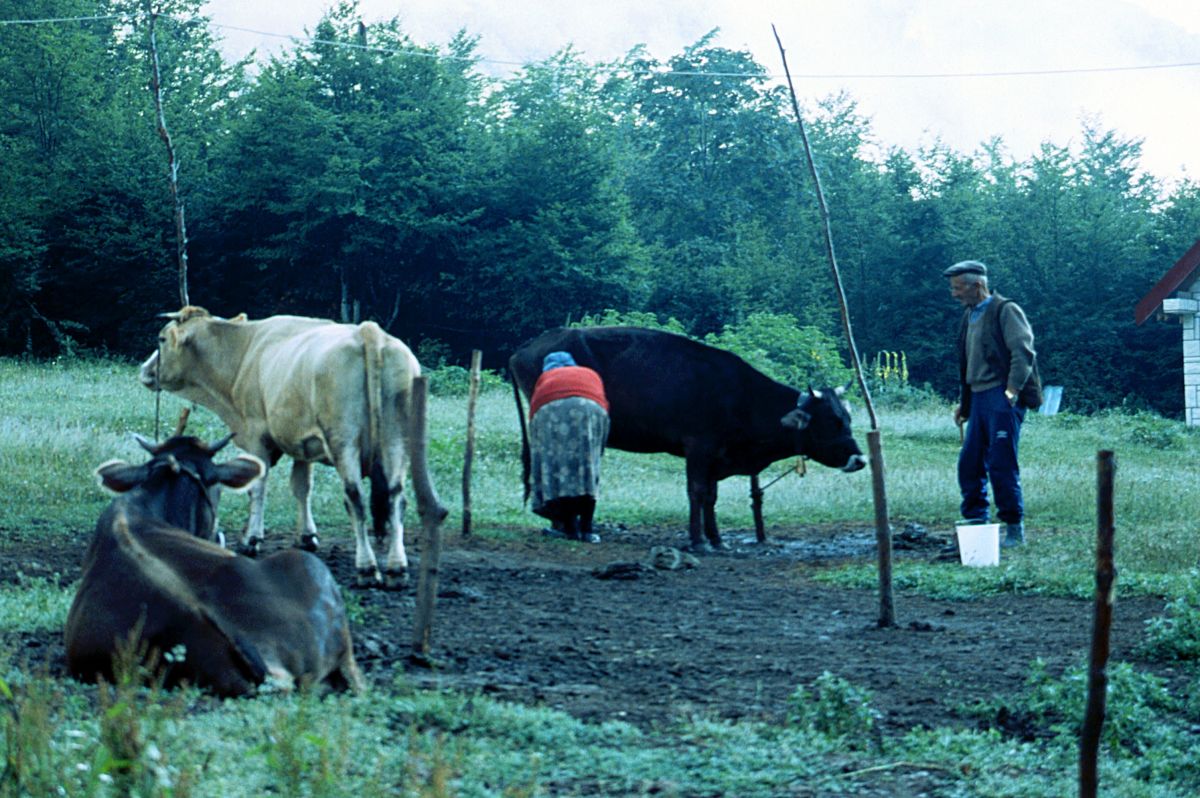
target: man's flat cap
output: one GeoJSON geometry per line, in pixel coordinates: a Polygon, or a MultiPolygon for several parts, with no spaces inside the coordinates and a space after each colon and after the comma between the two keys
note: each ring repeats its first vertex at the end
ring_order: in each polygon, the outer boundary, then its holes
{"type": "Polygon", "coordinates": [[[943,271],[943,277],[952,277],[965,274],[975,274],[985,276],[987,275],[987,268],[985,264],[979,261],[973,260],[967,260],[956,263],[943,271]]]}

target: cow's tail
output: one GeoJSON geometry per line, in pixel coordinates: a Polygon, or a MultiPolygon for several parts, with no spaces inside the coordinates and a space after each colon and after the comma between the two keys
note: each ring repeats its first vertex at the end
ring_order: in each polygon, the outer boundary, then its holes
{"type": "Polygon", "coordinates": [[[522,444],[521,460],[522,464],[523,502],[527,502],[531,492],[531,451],[524,409],[516,375],[510,366],[509,373],[513,388],[514,396],[518,413],[518,418],[521,432],[522,444]]]}
{"type": "Polygon", "coordinates": [[[369,321],[360,324],[360,331],[363,341],[368,423],[368,440],[364,454],[369,462],[375,464],[381,461],[384,443],[382,435],[383,392],[382,385],[384,340],[382,331],[376,323],[369,321]]]}

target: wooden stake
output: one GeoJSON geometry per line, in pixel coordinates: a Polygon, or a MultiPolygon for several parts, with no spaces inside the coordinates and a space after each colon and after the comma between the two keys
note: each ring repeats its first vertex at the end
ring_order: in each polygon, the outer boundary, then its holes
{"type": "Polygon", "coordinates": [[[756,541],[761,544],[766,542],[765,525],[763,514],[763,498],[764,492],[760,485],[759,475],[755,474],[750,476],[750,493],[756,536],[756,541]]]}
{"type": "Polygon", "coordinates": [[[891,560],[892,553],[890,525],[887,512],[886,486],[880,442],[878,422],[869,389],[866,383],[854,337],[844,290],[834,250],[832,232],[827,205],[798,103],[784,49],[776,29],[771,25],[781,56],[793,107],[804,148],[809,171],[814,184],[822,221],[827,256],[838,298],[848,347],[854,371],[870,417],[871,428],[868,433],[875,500],[876,537],[878,542],[880,603],[881,609],[878,626],[895,626],[891,560]]]}
{"type": "MultiPolygon", "coordinates": [[[[412,647],[412,657],[419,662],[428,663],[431,649],[433,621],[438,585],[438,577],[441,552],[441,527],[442,513],[435,500],[433,506],[421,514],[423,531],[419,579],[418,583],[412,647]]],[[[427,473],[427,411],[428,377],[422,375],[414,379],[412,390],[413,431],[417,438],[414,443],[411,469],[413,473],[427,473]]]]}
{"type": "Polygon", "coordinates": [[[473,349],[470,370],[467,415],[467,427],[462,480],[462,533],[464,537],[470,536],[472,529],[471,488],[471,474],[475,445],[475,436],[476,432],[475,415],[481,380],[481,365],[482,351],[473,349]]]}
{"type": "Polygon", "coordinates": [[[1097,766],[1100,737],[1105,717],[1108,679],[1106,669],[1110,648],[1110,634],[1113,604],[1115,599],[1114,532],[1114,477],[1116,469],[1113,451],[1104,450],[1097,453],[1097,539],[1095,580],[1096,584],[1092,641],[1089,662],[1088,695],[1080,742],[1079,778],[1081,798],[1096,798],[1098,786],[1097,766]]]}
{"type": "Polygon", "coordinates": [[[881,588],[877,626],[881,628],[888,628],[897,626],[895,615],[894,595],[892,589],[892,543],[886,491],[886,474],[881,443],[881,433],[877,428],[867,432],[873,487],[879,580],[881,588]]]}

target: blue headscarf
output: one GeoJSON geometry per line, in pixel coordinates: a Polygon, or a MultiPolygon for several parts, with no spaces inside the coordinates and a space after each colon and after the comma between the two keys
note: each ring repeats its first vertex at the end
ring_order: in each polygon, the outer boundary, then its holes
{"type": "Polygon", "coordinates": [[[573,358],[568,352],[562,351],[554,351],[549,353],[544,357],[542,371],[545,372],[557,368],[577,365],[573,358]]]}

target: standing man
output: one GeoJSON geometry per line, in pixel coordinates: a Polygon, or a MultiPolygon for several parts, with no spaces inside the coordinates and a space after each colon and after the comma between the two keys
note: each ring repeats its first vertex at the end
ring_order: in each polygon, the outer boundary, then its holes
{"type": "Polygon", "coordinates": [[[998,294],[989,292],[986,264],[968,259],[946,269],[942,274],[949,279],[951,293],[965,308],[958,338],[961,391],[960,403],[954,409],[954,421],[960,426],[967,421],[967,429],[958,461],[958,480],[962,496],[961,517],[973,523],[986,523],[989,518],[988,482],[990,478],[999,520],[1005,524],[1004,548],[1024,544],[1023,504],[1018,461],[1018,445],[1021,426],[1027,410],[1041,405],[1041,382],[1037,370],[1033,334],[1022,308],[998,294]]]}

